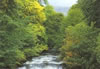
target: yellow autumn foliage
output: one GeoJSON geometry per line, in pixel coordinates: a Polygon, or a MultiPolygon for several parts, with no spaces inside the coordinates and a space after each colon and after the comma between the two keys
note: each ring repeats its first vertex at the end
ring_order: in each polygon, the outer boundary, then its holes
{"type": "Polygon", "coordinates": [[[32,1],[26,0],[25,7],[25,11],[26,15],[33,15],[35,16],[30,19],[34,19],[40,23],[41,23],[46,20],[46,17],[44,12],[43,11],[44,7],[40,5],[37,1],[32,1]]]}
{"type": "Polygon", "coordinates": [[[30,20],[32,20],[36,23],[43,23],[46,19],[46,17],[44,11],[44,7],[39,4],[37,0],[15,0],[18,5],[20,5],[20,7],[24,8],[22,10],[24,14],[23,16],[24,18],[28,16],[31,16],[30,20]]]}

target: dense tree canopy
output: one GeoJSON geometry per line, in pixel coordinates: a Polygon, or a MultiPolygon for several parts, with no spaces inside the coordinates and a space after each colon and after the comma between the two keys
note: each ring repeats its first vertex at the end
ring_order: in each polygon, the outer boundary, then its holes
{"type": "Polygon", "coordinates": [[[64,26],[67,26],[65,27],[72,25],[73,26],[81,22],[82,22],[83,18],[84,20],[84,16],[82,12],[82,11],[78,5],[79,4],[76,4],[71,7],[73,8],[70,8],[69,12],[68,10],[68,14],[65,18],[63,24],[64,22],[64,26]]]}
{"type": "Polygon", "coordinates": [[[100,45],[99,38],[99,29],[95,27],[99,27],[99,1],[97,0],[80,0],[77,2],[79,3],[75,5],[70,9],[68,14],[64,20],[64,24],[66,27],[66,36],[64,40],[64,42],[60,50],[61,52],[61,57],[65,63],[67,65],[68,69],[98,69],[100,68],[99,63],[100,52],[99,51],[99,43],[100,45]]]}
{"type": "Polygon", "coordinates": [[[100,32],[99,34],[100,28],[99,30],[100,24],[99,25],[100,19],[100,1],[98,0],[78,0],[78,4],[73,5],[69,10],[67,16],[65,16],[61,13],[57,13],[52,6],[49,5],[47,0],[44,0],[44,1],[46,5],[44,7],[41,3],[41,0],[0,0],[0,69],[6,69],[4,68],[11,69],[16,69],[16,67],[23,64],[27,59],[37,56],[41,55],[43,52],[48,51],[55,53],[59,53],[57,54],[60,55],[61,59],[68,68],[69,69],[100,69],[100,32]]]}
{"type": "Polygon", "coordinates": [[[99,25],[100,21],[99,18],[100,20],[100,12],[99,14],[100,10],[100,1],[98,0],[78,0],[81,8],[82,8],[84,14],[85,14],[87,20],[88,18],[88,23],[91,24],[91,21],[96,23],[95,24],[96,27],[100,27],[100,23],[99,25]]]}
{"type": "Polygon", "coordinates": [[[62,21],[64,17],[63,15],[59,13],[54,13],[56,14],[49,15],[45,23],[44,22],[44,26],[45,26],[48,39],[48,45],[50,48],[54,48],[58,49],[61,45],[63,40],[62,32],[61,31],[62,21]],[[53,18],[52,19],[52,17],[53,17],[53,18]],[[58,36],[58,34],[59,34],[59,35],[58,36]]]}
{"type": "Polygon", "coordinates": [[[38,56],[42,51],[47,50],[48,50],[47,43],[46,45],[47,37],[44,35],[46,35],[44,26],[41,24],[46,20],[45,13],[43,11],[44,7],[43,7],[35,0],[36,1],[32,0],[24,0],[24,2],[21,0],[2,0],[0,3],[1,6],[0,7],[0,9],[3,9],[1,10],[0,11],[0,41],[1,39],[0,44],[0,68],[6,68],[6,67],[11,69],[15,69],[16,65],[21,65],[21,62],[26,60],[27,58],[35,56],[38,56]],[[24,11],[23,9],[24,7],[24,11]]]}

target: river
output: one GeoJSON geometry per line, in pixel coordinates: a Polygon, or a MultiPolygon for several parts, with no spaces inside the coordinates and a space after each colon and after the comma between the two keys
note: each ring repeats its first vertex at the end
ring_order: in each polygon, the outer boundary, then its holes
{"type": "Polygon", "coordinates": [[[57,61],[58,56],[52,55],[41,55],[43,56],[36,57],[31,60],[32,61],[27,61],[26,64],[25,62],[23,67],[19,67],[18,69],[64,69],[62,64],[64,63],[61,61],[57,61]]]}

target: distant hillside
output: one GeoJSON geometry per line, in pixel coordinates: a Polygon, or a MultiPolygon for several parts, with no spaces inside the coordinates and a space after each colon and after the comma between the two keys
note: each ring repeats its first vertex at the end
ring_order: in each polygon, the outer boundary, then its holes
{"type": "Polygon", "coordinates": [[[66,15],[69,9],[69,7],[56,7],[58,6],[54,7],[54,9],[58,12],[64,13],[64,15],[66,15]]]}

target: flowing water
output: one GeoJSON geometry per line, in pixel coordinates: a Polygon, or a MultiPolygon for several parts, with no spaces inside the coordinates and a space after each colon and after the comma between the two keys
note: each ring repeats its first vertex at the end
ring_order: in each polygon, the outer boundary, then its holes
{"type": "Polygon", "coordinates": [[[57,60],[58,56],[50,55],[43,55],[45,56],[36,57],[31,60],[33,61],[27,61],[24,65],[23,67],[17,68],[20,69],[63,69],[63,65],[61,64],[64,62],[58,61],[57,60]]]}

